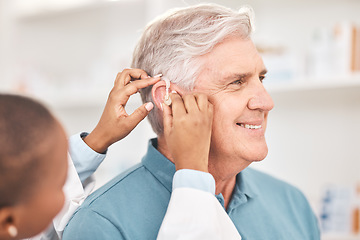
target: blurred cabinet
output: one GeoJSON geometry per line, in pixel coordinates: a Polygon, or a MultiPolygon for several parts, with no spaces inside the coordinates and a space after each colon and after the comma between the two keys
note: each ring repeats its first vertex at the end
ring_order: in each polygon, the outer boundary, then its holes
{"type": "Polygon", "coordinates": [[[274,82],[267,83],[265,79],[264,84],[268,90],[273,94],[289,93],[296,94],[296,92],[309,91],[316,91],[320,93],[324,91],[329,91],[333,90],[344,93],[344,97],[348,96],[347,92],[354,92],[360,94],[360,72],[345,76],[338,76],[318,78],[310,78],[310,77],[289,81],[273,83],[274,82]]]}
{"type": "Polygon", "coordinates": [[[65,14],[71,12],[77,12],[93,8],[97,8],[112,5],[116,2],[121,4],[142,3],[145,1],[139,0],[119,0],[115,1],[107,0],[54,0],[49,0],[45,1],[41,0],[14,0],[15,4],[16,14],[18,18],[23,19],[45,17],[51,17],[55,15],[61,14],[65,14]]]}
{"type": "Polygon", "coordinates": [[[87,107],[102,105],[112,87],[117,73],[130,66],[132,52],[141,30],[145,26],[146,22],[175,4],[176,0],[79,0],[51,0],[47,1],[39,0],[15,0],[8,6],[11,7],[12,31],[7,49],[11,49],[11,61],[4,59],[8,74],[0,76],[6,84],[0,85],[0,90],[7,90],[29,94],[44,100],[54,107],[66,108],[87,107]],[[83,98],[80,92],[86,92],[86,96],[93,96],[89,99],[83,98]]]}
{"type": "Polygon", "coordinates": [[[326,236],[326,235],[322,237],[321,240],[359,240],[360,238],[360,236],[326,236]]]}

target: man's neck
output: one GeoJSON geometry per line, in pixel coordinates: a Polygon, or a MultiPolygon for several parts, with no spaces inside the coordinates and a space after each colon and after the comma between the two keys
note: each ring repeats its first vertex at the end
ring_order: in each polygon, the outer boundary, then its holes
{"type": "Polygon", "coordinates": [[[171,154],[168,148],[164,137],[162,136],[158,136],[157,139],[158,139],[157,142],[157,150],[169,160],[174,163],[173,159],[172,158],[171,154]]]}
{"type": "Polygon", "coordinates": [[[215,178],[216,188],[215,195],[216,193],[216,195],[221,193],[223,195],[224,201],[224,206],[226,210],[231,199],[232,194],[236,183],[236,175],[232,177],[224,180],[225,179],[215,178]]]}
{"type": "MultiPolygon", "coordinates": [[[[228,162],[224,158],[220,159],[214,156],[210,156],[209,161],[209,173],[214,177],[216,185],[216,189],[215,193],[217,194],[221,193],[224,198],[224,206],[226,210],[231,199],[232,193],[236,183],[236,175],[247,167],[250,163],[245,162],[244,164],[240,164],[236,161],[234,166],[228,162]]],[[[157,150],[169,160],[174,163],[170,152],[167,147],[164,137],[158,136],[158,143],[157,150]]]]}
{"type": "Polygon", "coordinates": [[[246,162],[241,164],[237,161],[227,161],[223,158],[221,159],[213,157],[215,156],[210,156],[209,161],[209,171],[215,179],[216,185],[216,194],[222,193],[224,200],[224,206],[226,210],[231,199],[232,195],[236,182],[236,178],[237,174],[249,166],[250,163],[246,162]]]}

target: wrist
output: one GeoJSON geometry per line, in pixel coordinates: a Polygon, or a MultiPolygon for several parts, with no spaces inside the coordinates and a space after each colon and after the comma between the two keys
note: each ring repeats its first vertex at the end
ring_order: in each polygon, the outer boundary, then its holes
{"type": "Polygon", "coordinates": [[[192,163],[187,162],[185,163],[177,163],[175,164],[176,170],[187,169],[195,170],[204,172],[208,173],[208,165],[206,161],[206,164],[201,163],[197,162],[190,162],[192,163]]]}
{"type": "Polygon", "coordinates": [[[105,153],[110,145],[110,144],[107,143],[102,136],[97,133],[96,129],[94,129],[91,133],[84,137],[83,140],[90,148],[96,152],[101,154],[105,153]]]}

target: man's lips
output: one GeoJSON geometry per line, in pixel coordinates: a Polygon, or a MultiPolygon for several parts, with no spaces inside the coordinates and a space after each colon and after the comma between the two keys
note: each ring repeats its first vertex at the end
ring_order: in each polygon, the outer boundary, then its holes
{"type": "Polygon", "coordinates": [[[260,124],[256,124],[240,123],[235,123],[239,126],[247,129],[261,129],[262,127],[262,125],[260,124]]]}

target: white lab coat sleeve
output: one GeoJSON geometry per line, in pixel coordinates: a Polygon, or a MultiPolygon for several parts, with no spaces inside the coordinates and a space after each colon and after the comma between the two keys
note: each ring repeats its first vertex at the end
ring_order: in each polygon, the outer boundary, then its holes
{"type": "Polygon", "coordinates": [[[189,240],[202,239],[217,240],[221,239],[228,240],[241,240],[241,237],[236,228],[222,206],[214,195],[215,189],[215,182],[213,178],[210,174],[193,170],[180,170],[175,173],[173,181],[173,189],[167,211],[158,234],[157,240],[189,240]]]}
{"type": "Polygon", "coordinates": [[[73,214],[77,209],[90,194],[94,188],[95,184],[95,180],[91,177],[87,179],[87,183],[83,187],[83,185],[74,166],[73,162],[69,159],[68,176],[67,180],[64,186],[65,200],[64,206],[60,212],[53,220],[53,226],[56,232],[60,239],[64,230],[66,226],[73,214]]]}
{"type": "Polygon", "coordinates": [[[95,185],[95,181],[91,176],[96,170],[100,164],[104,159],[106,155],[97,153],[87,146],[80,136],[80,134],[77,134],[70,137],[69,142],[68,170],[67,180],[64,186],[65,200],[63,208],[57,216],[53,219],[53,223],[47,230],[30,239],[33,240],[56,240],[61,239],[64,230],[68,222],[74,213],[92,191],[95,185]],[[83,182],[81,181],[79,176],[82,176],[83,182]]]}
{"type": "Polygon", "coordinates": [[[69,139],[69,152],[77,173],[82,183],[84,183],[86,179],[93,175],[106,156],[106,152],[102,154],[98,153],[93,150],[81,139],[89,134],[85,132],[73,135],[69,139]]]}

